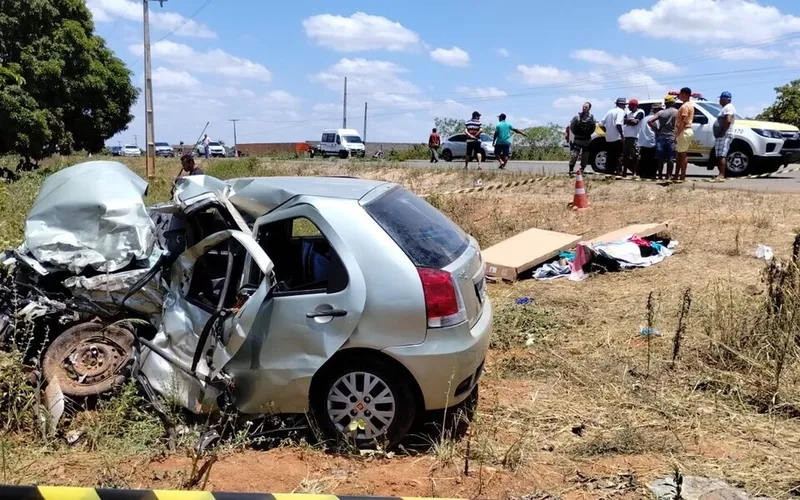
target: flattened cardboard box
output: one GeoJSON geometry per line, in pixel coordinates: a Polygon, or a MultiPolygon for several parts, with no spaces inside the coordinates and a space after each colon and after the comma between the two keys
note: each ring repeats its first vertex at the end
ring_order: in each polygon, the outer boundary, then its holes
{"type": "Polygon", "coordinates": [[[572,248],[581,240],[580,236],[532,228],[501,242],[482,251],[483,258],[485,263],[485,272],[488,276],[510,281],[517,280],[518,275],[554,258],[563,251],[572,248]]]}
{"type": "Polygon", "coordinates": [[[671,220],[661,223],[639,224],[634,224],[599,236],[591,239],[589,243],[605,243],[614,242],[630,236],[636,236],[642,238],[646,238],[663,232],[667,230],[673,221],[671,220]]]}

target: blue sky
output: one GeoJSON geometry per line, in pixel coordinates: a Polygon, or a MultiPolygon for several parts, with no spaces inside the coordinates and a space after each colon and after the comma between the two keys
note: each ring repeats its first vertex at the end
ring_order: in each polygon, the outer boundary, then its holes
{"type": "MultiPolygon", "coordinates": [[[[712,99],[729,89],[740,114],[754,115],[774,100],[773,88],[797,77],[800,67],[800,2],[796,0],[574,0],[561,4],[511,0],[498,4],[457,1],[268,2],[264,0],[166,0],[163,8],[151,1],[156,140],[194,142],[208,120],[210,137],[233,143],[231,118],[239,118],[237,129],[239,143],[318,140],[321,129],[341,126],[343,77],[348,76],[348,126],[362,130],[364,101],[369,102],[368,142],[425,141],[436,116],[466,118],[475,108],[489,121],[502,111],[516,127],[567,122],[585,100],[593,101],[595,115],[603,115],[616,97],[658,98],[668,90],[687,85],[712,99]]],[[[141,4],[134,0],[87,0],[99,33],[134,72],[133,83],[143,88],[141,4]]],[[[127,131],[110,140],[108,144],[144,142],[143,97],[133,110],[136,117],[127,131]]]]}

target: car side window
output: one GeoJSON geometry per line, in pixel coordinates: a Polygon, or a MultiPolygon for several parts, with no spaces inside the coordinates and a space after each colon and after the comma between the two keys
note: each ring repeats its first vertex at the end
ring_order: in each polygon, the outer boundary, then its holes
{"type": "Polygon", "coordinates": [[[451,142],[466,142],[466,135],[464,134],[460,134],[458,135],[452,136],[450,139],[451,142]]]}
{"type": "Polygon", "coordinates": [[[336,135],[335,138],[335,142],[337,145],[342,143],[341,142],[339,135],[336,135]]]}
{"type": "Polygon", "coordinates": [[[278,221],[263,226],[258,230],[257,239],[259,244],[273,261],[277,287],[275,295],[288,295],[322,293],[334,293],[344,290],[348,283],[347,271],[337,253],[320,229],[309,219],[302,216],[296,218],[278,221]]]}

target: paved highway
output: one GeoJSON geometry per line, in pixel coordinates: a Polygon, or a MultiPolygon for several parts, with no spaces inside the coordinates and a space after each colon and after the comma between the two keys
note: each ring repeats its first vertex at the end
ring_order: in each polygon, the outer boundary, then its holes
{"type": "MultiPolygon", "coordinates": [[[[704,167],[689,165],[687,173],[687,182],[698,181],[698,187],[718,189],[735,189],[771,192],[800,193],[800,172],[780,173],[772,177],[756,179],[741,179],[729,178],[723,183],[713,183],[703,182],[716,177],[717,170],[708,170],[704,167]]],[[[536,174],[568,174],[568,162],[526,161],[510,161],[506,171],[536,174]]],[[[448,163],[441,161],[437,164],[432,164],[428,161],[419,160],[404,162],[408,167],[429,168],[433,167],[444,168],[463,168],[463,161],[455,161],[448,163]]],[[[482,164],[485,171],[497,171],[498,162],[494,161],[482,164]]],[[[793,164],[789,168],[798,168],[800,164],[793,164]]],[[[474,163],[470,163],[470,170],[475,168],[474,163]]]]}

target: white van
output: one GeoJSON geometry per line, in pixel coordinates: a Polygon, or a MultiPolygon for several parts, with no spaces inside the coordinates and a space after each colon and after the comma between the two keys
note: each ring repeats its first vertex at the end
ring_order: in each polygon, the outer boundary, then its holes
{"type": "Polygon", "coordinates": [[[357,130],[351,129],[330,129],[323,131],[321,140],[319,146],[311,149],[310,154],[312,158],[316,154],[322,155],[323,157],[334,156],[345,158],[352,156],[365,157],[365,145],[357,130]]]}

